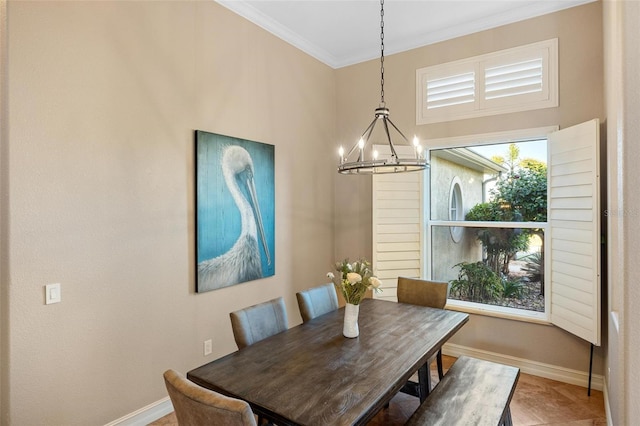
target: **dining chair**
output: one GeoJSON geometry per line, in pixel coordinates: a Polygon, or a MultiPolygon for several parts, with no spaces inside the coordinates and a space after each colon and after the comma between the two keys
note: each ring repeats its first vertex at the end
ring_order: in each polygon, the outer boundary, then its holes
{"type": "Polygon", "coordinates": [[[301,291],[296,293],[297,300],[300,312],[303,322],[307,322],[314,318],[337,309],[338,309],[338,300],[336,290],[333,283],[329,283],[301,291]]]}
{"type": "Polygon", "coordinates": [[[283,298],[281,297],[258,304],[230,313],[231,322],[235,341],[239,349],[242,349],[257,342],[273,335],[287,330],[288,326],[287,314],[283,298]]]}
{"type": "MultiPolygon", "coordinates": [[[[432,281],[402,277],[398,277],[397,298],[399,303],[405,303],[435,308],[444,309],[447,301],[449,290],[448,282],[432,281]]],[[[440,347],[435,357],[436,359],[439,380],[443,379],[442,350],[440,347]]],[[[428,367],[427,370],[427,389],[431,390],[431,379],[428,367]]],[[[427,367],[432,363],[433,357],[427,363],[427,367]]]]}
{"type": "Polygon", "coordinates": [[[257,425],[255,417],[248,403],[244,401],[226,396],[204,388],[190,381],[183,375],[169,368],[164,374],[165,384],[174,409],[178,424],[182,426],[198,426],[208,424],[214,425],[245,426],[253,426],[257,425]]]}

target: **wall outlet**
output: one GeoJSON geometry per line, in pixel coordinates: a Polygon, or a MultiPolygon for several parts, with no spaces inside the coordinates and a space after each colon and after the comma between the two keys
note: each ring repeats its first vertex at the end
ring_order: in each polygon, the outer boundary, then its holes
{"type": "Polygon", "coordinates": [[[210,355],[212,352],[212,340],[210,339],[205,341],[204,342],[204,356],[210,355]]]}

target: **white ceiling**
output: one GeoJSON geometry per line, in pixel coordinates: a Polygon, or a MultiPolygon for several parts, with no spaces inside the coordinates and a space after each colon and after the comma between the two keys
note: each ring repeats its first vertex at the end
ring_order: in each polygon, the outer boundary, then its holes
{"type": "MultiPolygon", "coordinates": [[[[380,0],[215,0],[219,3],[328,65],[337,68],[380,57],[380,0]]],[[[384,6],[385,55],[399,52],[545,14],[591,2],[596,0],[386,0],[384,6]]]]}

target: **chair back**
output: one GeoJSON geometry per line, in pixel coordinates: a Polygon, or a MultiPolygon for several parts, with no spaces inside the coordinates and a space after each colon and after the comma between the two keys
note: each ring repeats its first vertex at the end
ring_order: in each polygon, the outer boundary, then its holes
{"type": "Polygon", "coordinates": [[[175,411],[176,418],[180,426],[198,426],[207,424],[216,425],[243,426],[253,426],[257,424],[253,413],[248,403],[239,399],[231,398],[204,388],[190,381],[180,373],[170,369],[164,373],[165,384],[175,411]]]}
{"type": "Polygon", "coordinates": [[[398,277],[397,297],[398,302],[443,309],[446,304],[448,296],[449,287],[448,282],[432,281],[402,277],[398,277]]]}
{"type": "Polygon", "coordinates": [[[296,293],[297,300],[301,316],[304,322],[310,321],[312,319],[329,312],[338,309],[338,302],[336,290],[333,282],[315,287],[296,293]]]}
{"type": "Polygon", "coordinates": [[[283,298],[280,297],[275,299],[255,305],[230,313],[233,333],[238,348],[241,349],[280,332],[287,330],[288,326],[287,314],[283,298]]]}

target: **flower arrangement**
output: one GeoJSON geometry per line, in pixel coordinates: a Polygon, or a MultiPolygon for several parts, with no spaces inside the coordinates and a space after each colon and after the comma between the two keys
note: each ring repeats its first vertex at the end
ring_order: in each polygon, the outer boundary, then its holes
{"type": "Polygon", "coordinates": [[[344,297],[345,301],[349,304],[358,305],[367,290],[372,290],[375,292],[380,292],[381,283],[379,279],[372,275],[369,262],[363,259],[350,263],[347,258],[341,262],[336,262],[335,267],[340,275],[337,279],[335,274],[331,272],[327,273],[327,277],[331,280],[344,297]]]}

